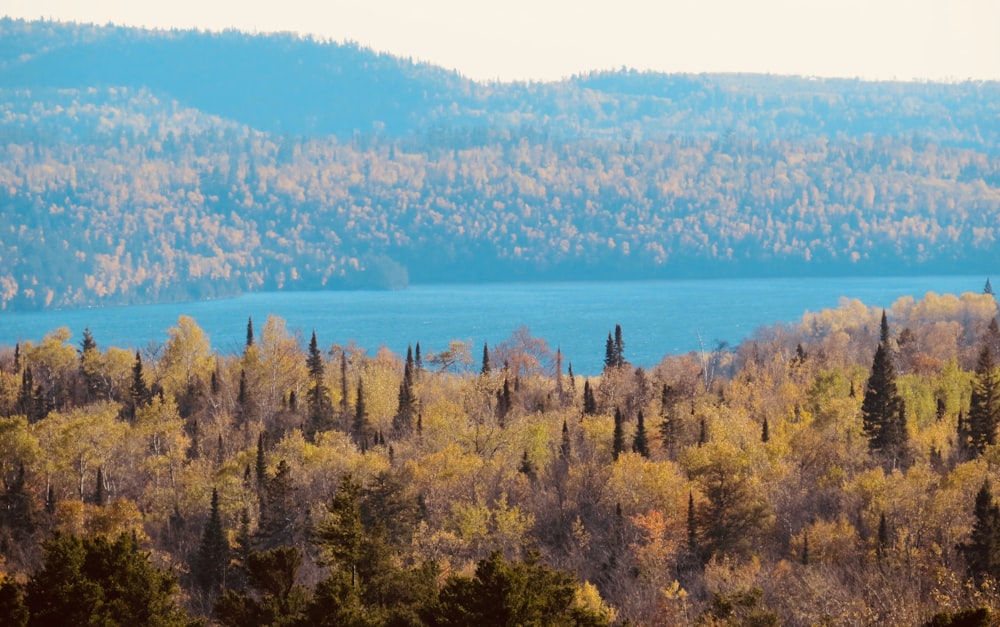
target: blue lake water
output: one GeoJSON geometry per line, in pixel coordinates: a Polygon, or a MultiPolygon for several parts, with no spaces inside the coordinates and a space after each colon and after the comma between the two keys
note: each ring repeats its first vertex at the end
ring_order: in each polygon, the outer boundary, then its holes
{"type": "Polygon", "coordinates": [[[857,298],[869,305],[887,307],[903,295],[919,298],[928,292],[945,293],[982,292],[984,276],[684,280],[412,286],[402,291],[348,291],[257,293],[226,300],[34,313],[0,313],[0,345],[12,346],[17,342],[41,340],[47,332],[62,326],[69,327],[77,344],[88,326],[100,347],[116,346],[138,348],[167,340],[167,331],[182,313],[192,316],[209,336],[214,350],[229,354],[242,350],[249,316],[258,335],[269,313],[285,318],[289,331],[301,333],[304,344],[315,329],[321,347],[353,341],[373,354],[383,345],[400,355],[419,340],[424,354],[445,349],[451,340],[471,341],[473,358],[478,361],[484,341],[492,346],[508,338],[519,326],[528,326],[533,336],[544,338],[553,350],[558,346],[577,374],[596,374],[602,367],[607,334],[618,324],[622,325],[627,360],[648,369],[667,355],[714,347],[719,340],[735,346],[762,325],[799,320],[805,312],[837,307],[841,297],[857,298]]]}

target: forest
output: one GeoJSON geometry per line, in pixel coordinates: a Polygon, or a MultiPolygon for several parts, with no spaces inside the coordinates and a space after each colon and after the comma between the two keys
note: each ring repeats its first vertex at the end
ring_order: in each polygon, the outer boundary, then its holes
{"type": "Polygon", "coordinates": [[[136,352],[104,345],[84,329],[79,345],[63,327],[39,340],[0,349],[0,622],[13,625],[82,624],[353,625],[989,625],[1000,610],[1000,446],[997,442],[1000,396],[998,305],[987,282],[985,293],[901,298],[885,311],[846,298],[837,308],[807,314],[797,323],[763,327],[738,347],[668,357],[646,371],[628,361],[628,328],[608,329],[601,374],[579,377],[543,339],[522,328],[492,347],[456,342],[437,352],[418,343],[371,355],[353,345],[324,344],[322,328],[307,338],[291,334],[280,317],[232,322],[246,329],[246,343],[236,355],[219,352],[193,318],[180,316],[163,341],[136,352]]]}
{"type": "Polygon", "coordinates": [[[846,276],[927,273],[989,273],[994,263],[1000,196],[1000,84],[972,82],[949,84],[888,83],[744,75],[660,75],[623,70],[579,76],[555,83],[477,83],[445,70],[351,46],[286,35],[160,31],[5,19],[0,19],[0,225],[0,311],[84,307],[225,297],[256,290],[402,288],[412,282],[767,276],[846,276]]]}

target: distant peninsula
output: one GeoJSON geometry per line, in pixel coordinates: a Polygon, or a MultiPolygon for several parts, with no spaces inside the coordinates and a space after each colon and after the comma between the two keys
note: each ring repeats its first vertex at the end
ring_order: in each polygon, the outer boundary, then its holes
{"type": "Polygon", "coordinates": [[[478,83],[443,69],[355,47],[294,36],[150,30],[0,18],[0,311],[37,310],[222,297],[258,290],[397,289],[416,282],[949,273],[996,274],[1000,214],[1000,82],[902,83],[753,75],[665,75],[625,70],[584,75],[556,83],[478,83]]]}

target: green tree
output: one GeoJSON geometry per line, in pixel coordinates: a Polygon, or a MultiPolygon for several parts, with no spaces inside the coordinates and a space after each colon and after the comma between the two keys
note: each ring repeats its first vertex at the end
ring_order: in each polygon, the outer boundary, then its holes
{"type": "Polygon", "coordinates": [[[8,528],[15,539],[24,539],[35,531],[38,521],[38,513],[34,504],[34,500],[26,485],[25,468],[22,462],[19,466],[15,479],[7,484],[0,499],[0,528],[8,528]]]}
{"type": "Polygon", "coordinates": [[[136,412],[149,402],[151,395],[145,380],[142,358],[140,352],[136,350],[134,365],[133,363],[131,383],[129,388],[130,408],[130,416],[133,421],[136,415],[136,412]]]}
{"type": "Polygon", "coordinates": [[[984,481],[976,496],[973,512],[974,516],[973,526],[968,540],[959,547],[965,558],[969,576],[981,580],[987,576],[997,579],[1000,575],[1000,507],[995,503],[988,481],[984,481]]]}
{"type": "Polygon", "coordinates": [[[133,539],[125,534],[112,541],[103,536],[81,538],[58,533],[44,543],[45,559],[42,568],[28,580],[25,601],[30,614],[29,625],[141,625],[162,626],[190,624],[190,620],[179,608],[175,600],[176,582],[171,575],[154,567],[147,553],[139,551],[133,539]]]}
{"type": "Polygon", "coordinates": [[[314,330],[310,340],[306,362],[310,380],[310,385],[308,399],[308,427],[305,432],[311,440],[319,432],[328,430],[333,427],[333,410],[325,380],[325,363],[321,352],[318,347],[316,335],[314,330]]]}
{"type": "Polygon", "coordinates": [[[222,625],[229,627],[248,627],[304,624],[306,610],[311,600],[308,590],[302,586],[295,584],[296,576],[302,562],[302,555],[295,547],[282,546],[270,550],[250,554],[247,559],[248,591],[240,592],[230,589],[217,599],[214,606],[216,619],[222,625]]]}
{"type": "Polygon", "coordinates": [[[574,602],[576,583],[570,575],[539,563],[535,555],[522,562],[507,562],[498,551],[478,563],[474,576],[470,578],[456,575],[450,576],[440,593],[438,608],[430,622],[443,625],[476,625],[517,626],[608,625],[608,619],[593,611],[576,606],[574,602]]]}
{"type": "Polygon", "coordinates": [[[406,360],[404,364],[404,371],[398,395],[397,411],[393,419],[393,430],[397,435],[406,436],[413,430],[414,419],[417,413],[417,400],[414,388],[414,368],[412,350],[408,347],[406,360]]]}
{"type": "Polygon", "coordinates": [[[982,454],[988,446],[996,444],[997,427],[1000,422],[1000,382],[989,346],[984,346],[980,352],[975,372],[967,421],[971,450],[974,455],[982,454]]]}
{"type": "Polygon", "coordinates": [[[226,569],[229,563],[230,548],[222,523],[219,508],[219,499],[218,490],[213,488],[209,518],[204,528],[200,545],[192,566],[192,574],[197,585],[205,593],[212,594],[221,590],[225,582],[226,569]]]}
{"type": "Polygon", "coordinates": [[[257,534],[260,547],[265,549],[292,544],[295,534],[300,506],[295,501],[295,491],[291,476],[291,468],[283,458],[279,463],[275,475],[266,480],[264,494],[261,504],[261,519],[257,534]]]}
{"type": "Polygon", "coordinates": [[[617,460],[622,453],[625,452],[624,419],[620,409],[616,407],[614,418],[613,440],[612,445],[613,459],[617,460]]]}
{"type": "Polygon", "coordinates": [[[638,453],[647,459],[650,455],[649,445],[645,425],[643,412],[640,410],[637,415],[637,425],[632,446],[632,451],[638,453]]]}
{"type": "Polygon", "coordinates": [[[482,363],[480,373],[481,375],[488,376],[491,372],[490,356],[489,351],[488,344],[484,342],[483,349],[482,359],[482,363]]]}
{"type": "MultiPolygon", "coordinates": [[[[868,439],[870,451],[881,454],[886,460],[895,460],[905,448],[906,428],[900,429],[898,424],[901,400],[897,390],[895,369],[888,345],[884,339],[877,347],[862,403],[862,414],[864,431],[868,439]]],[[[885,339],[888,335],[886,315],[883,311],[880,335],[885,339]]]]}

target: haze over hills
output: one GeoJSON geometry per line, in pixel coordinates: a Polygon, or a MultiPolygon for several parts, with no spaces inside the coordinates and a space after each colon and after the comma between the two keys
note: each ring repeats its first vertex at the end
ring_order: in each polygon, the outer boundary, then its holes
{"type": "Polygon", "coordinates": [[[411,281],[925,273],[991,273],[1000,211],[1000,83],[883,83],[753,75],[664,75],[627,71],[586,75],[555,83],[476,83],[451,72],[364,49],[284,35],[163,31],[0,19],[0,305],[5,309],[87,306],[232,295],[249,290],[404,286],[411,281]]]}

